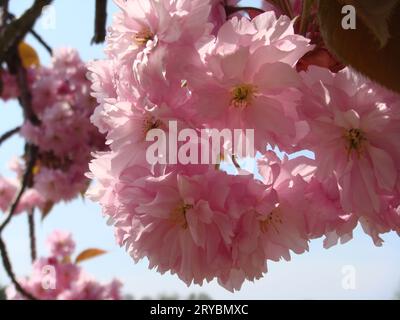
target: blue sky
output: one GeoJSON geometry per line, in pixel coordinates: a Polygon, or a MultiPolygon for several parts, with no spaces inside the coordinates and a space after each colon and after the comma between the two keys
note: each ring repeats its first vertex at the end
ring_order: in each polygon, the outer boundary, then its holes
{"type": "MultiPolygon", "coordinates": [[[[125,283],[124,291],[138,298],[146,296],[156,297],[160,294],[177,294],[182,297],[195,293],[205,292],[214,298],[227,299],[369,299],[391,299],[400,285],[400,238],[392,233],[383,236],[385,242],[382,248],[374,247],[371,240],[358,229],[353,240],[345,245],[340,245],[328,250],[322,249],[322,241],[313,241],[310,246],[310,252],[299,256],[294,255],[291,262],[269,263],[269,271],[265,278],[254,283],[246,283],[240,292],[233,294],[221,288],[214,282],[201,287],[195,286],[188,287],[175,276],[167,275],[159,275],[155,270],[147,270],[147,260],[135,265],[125,251],[114,244],[113,231],[102,217],[100,206],[87,200],[78,199],[70,203],[58,205],[42,224],[37,216],[37,235],[40,255],[46,255],[46,249],[43,244],[47,235],[54,229],[72,230],[77,243],[78,251],[91,247],[98,247],[107,250],[108,254],[91,261],[83,263],[84,268],[103,282],[117,277],[125,283]],[[347,266],[353,266],[356,273],[355,290],[346,290],[342,287],[343,275],[342,270],[347,266]]],[[[90,41],[93,33],[94,15],[94,0],[56,0],[55,5],[56,20],[54,29],[46,29],[40,21],[35,28],[53,48],[67,46],[78,48],[84,61],[102,57],[102,46],[91,46],[90,41]]],[[[20,275],[29,274],[30,266],[27,220],[26,215],[21,215],[13,220],[5,232],[5,236],[16,273],[20,275]]],[[[14,102],[6,104],[0,100],[0,133],[19,125],[22,118],[18,105],[14,102]]],[[[7,167],[9,160],[22,152],[23,141],[16,136],[0,148],[0,174],[7,176],[12,174],[7,167]]],[[[28,0],[11,0],[11,10],[17,14],[33,2],[28,0]]],[[[40,55],[43,64],[49,63],[49,55],[32,39],[28,37],[28,42],[36,48],[40,55]]],[[[0,284],[8,284],[8,279],[0,265],[0,284]]],[[[109,0],[109,13],[115,12],[118,8],[109,0]]]]}

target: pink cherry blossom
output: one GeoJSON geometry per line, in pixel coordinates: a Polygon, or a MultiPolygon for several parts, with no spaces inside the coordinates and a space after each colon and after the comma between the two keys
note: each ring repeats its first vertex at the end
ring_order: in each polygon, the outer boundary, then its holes
{"type": "MultiPolygon", "coordinates": [[[[75,243],[70,233],[56,230],[49,237],[47,241],[50,251],[50,256],[37,259],[32,266],[32,272],[29,277],[18,279],[23,288],[32,294],[37,298],[43,300],[121,300],[121,293],[122,283],[117,280],[113,280],[107,284],[100,283],[91,276],[86,273],[79,265],[71,262],[71,255],[74,251],[75,247],[75,243]]],[[[6,291],[8,300],[23,300],[24,298],[13,286],[9,286],[6,291]]]]}
{"type": "MultiPolygon", "coordinates": [[[[188,285],[215,280],[229,291],[239,290],[244,282],[262,278],[267,271],[267,261],[289,260],[293,254],[301,254],[307,251],[310,240],[324,237],[324,248],[349,241],[358,223],[377,245],[381,244],[381,234],[391,231],[399,232],[399,183],[397,169],[400,165],[400,146],[395,138],[399,134],[398,95],[390,93],[347,69],[335,74],[321,68],[309,67],[307,72],[296,72],[306,61],[298,62],[313,49],[311,40],[295,33],[295,20],[269,11],[250,19],[240,12],[231,17],[226,17],[225,6],[237,4],[225,1],[126,1],[118,0],[121,11],[116,16],[107,39],[106,59],[90,62],[88,76],[92,84],[92,95],[99,104],[91,117],[92,122],[106,137],[107,149],[95,153],[89,167],[88,178],[96,180],[96,185],[87,192],[88,197],[100,204],[109,224],[113,226],[117,243],[125,248],[135,262],[147,257],[150,269],[175,274],[188,285]],[[239,167],[237,176],[227,174],[217,165],[151,164],[145,156],[150,144],[145,138],[151,129],[160,129],[168,140],[167,125],[172,120],[177,121],[177,131],[184,129],[254,129],[256,151],[264,155],[257,161],[262,182],[239,167]],[[266,152],[268,146],[287,152],[308,150],[314,153],[315,159],[298,156],[292,159],[285,155],[280,158],[272,151],[266,152]]],[[[69,108],[65,105],[56,107],[46,116],[50,119],[65,118],[69,108]]],[[[96,292],[98,288],[85,281],[66,294],[74,296],[87,285],[88,292],[96,292]]],[[[294,14],[301,13],[301,1],[293,1],[294,14]]],[[[169,158],[166,150],[162,157],[169,158]]]]}
{"type": "Polygon", "coordinates": [[[271,150],[265,154],[258,162],[260,172],[266,184],[272,184],[276,190],[281,200],[289,209],[303,214],[305,219],[307,238],[314,239],[325,236],[324,245],[327,249],[335,244],[339,239],[342,243],[346,242],[352,238],[352,232],[357,225],[358,221],[358,217],[351,213],[347,212],[342,208],[339,191],[335,177],[331,176],[320,182],[316,177],[317,164],[314,160],[301,156],[290,160],[286,157],[282,160],[278,158],[271,150]]]}
{"type": "Polygon", "coordinates": [[[19,90],[18,87],[17,82],[15,77],[8,72],[4,70],[0,69],[0,84],[1,82],[0,91],[0,98],[5,101],[9,100],[10,99],[15,99],[18,95],[19,90]]]}
{"type": "MultiPolygon", "coordinates": [[[[122,175],[121,180],[126,181],[126,186],[119,191],[119,200],[122,206],[117,218],[131,221],[131,228],[124,237],[124,244],[132,258],[136,261],[146,256],[149,260],[151,268],[156,267],[159,272],[163,273],[167,271],[177,275],[189,285],[192,281],[201,285],[204,279],[211,280],[222,270],[228,266],[230,261],[229,245],[233,234],[233,226],[230,218],[226,210],[224,200],[219,197],[225,193],[223,189],[214,189],[214,198],[209,198],[209,191],[214,184],[214,179],[226,179],[227,175],[211,171],[205,180],[203,176],[194,176],[189,178],[172,172],[168,175],[154,178],[146,176],[132,181],[128,171],[122,175]]],[[[117,228],[120,223],[116,219],[117,228]]]]}
{"type": "Polygon", "coordinates": [[[61,258],[59,259],[69,258],[75,249],[75,243],[72,237],[72,234],[68,232],[64,232],[59,230],[55,230],[47,239],[46,243],[48,247],[50,253],[52,257],[61,258]]]}
{"type": "Polygon", "coordinates": [[[1,176],[0,177],[0,210],[4,212],[8,209],[11,203],[14,198],[17,191],[17,186],[16,184],[1,176]]]}
{"type": "Polygon", "coordinates": [[[272,12],[267,12],[258,16],[251,21],[244,17],[239,20],[235,17],[224,24],[219,31],[216,40],[208,43],[204,48],[204,65],[200,70],[195,69],[187,75],[188,85],[193,95],[188,112],[197,120],[198,125],[206,125],[213,128],[246,128],[255,130],[256,149],[264,150],[267,144],[278,145],[282,148],[291,148],[298,136],[303,135],[305,128],[297,120],[294,103],[298,97],[297,89],[300,85],[300,79],[293,67],[298,60],[311,48],[307,39],[293,33],[293,23],[288,18],[283,16],[277,19],[272,12]]]}
{"type": "Polygon", "coordinates": [[[309,72],[304,74],[308,88],[301,105],[302,111],[311,128],[310,132],[305,141],[304,147],[309,148],[315,153],[317,164],[317,176],[321,179],[333,174],[338,181],[342,206],[346,211],[362,215],[381,211],[383,207],[382,196],[391,195],[398,192],[398,178],[399,152],[397,135],[399,128],[398,108],[394,104],[386,103],[384,95],[380,95],[375,85],[358,76],[348,69],[342,71],[335,75],[326,70],[314,67],[309,72]]]}
{"type": "MultiPolygon", "coordinates": [[[[0,210],[7,213],[11,206],[17,195],[18,190],[19,186],[17,181],[8,180],[0,176],[0,210]]],[[[42,209],[45,205],[45,199],[34,189],[29,188],[23,193],[21,198],[15,211],[15,214],[19,214],[26,211],[30,212],[29,211],[35,208],[39,208],[42,209]]]]}

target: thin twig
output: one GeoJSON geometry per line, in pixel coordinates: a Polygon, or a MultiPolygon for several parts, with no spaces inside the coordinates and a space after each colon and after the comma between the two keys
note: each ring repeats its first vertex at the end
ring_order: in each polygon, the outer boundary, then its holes
{"type": "Polygon", "coordinates": [[[105,42],[106,32],[107,8],[107,0],[96,0],[95,17],[95,28],[94,35],[91,41],[92,44],[97,44],[105,42]]]}
{"type": "MultiPolygon", "coordinates": [[[[31,33],[34,38],[45,48],[47,52],[51,55],[53,54],[53,50],[37,32],[32,28],[30,30],[29,28],[29,33],[31,33]]],[[[15,18],[15,15],[11,13],[8,13],[8,17],[12,20],[16,19],[15,18]]]]}
{"type": "Polygon", "coordinates": [[[32,35],[47,51],[52,57],[53,54],[53,50],[44,40],[35,30],[31,29],[29,31],[32,35]]]}
{"type": "Polygon", "coordinates": [[[34,212],[35,214],[34,208],[32,208],[28,214],[29,235],[30,241],[30,245],[31,257],[32,263],[36,261],[37,255],[36,244],[35,225],[34,212]]]}
{"type": "Polygon", "coordinates": [[[22,294],[25,298],[32,300],[37,300],[32,294],[28,292],[21,286],[17,280],[15,275],[12,269],[11,263],[9,259],[9,257],[6,246],[3,240],[0,235],[0,251],[2,259],[3,265],[7,274],[11,280],[16,290],[22,294]]]}
{"type": "Polygon", "coordinates": [[[8,224],[11,220],[17,209],[21,198],[26,189],[29,187],[32,182],[33,174],[33,169],[36,163],[38,152],[38,148],[33,145],[29,144],[26,146],[27,152],[27,163],[19,191],[16,196],[8,212],[7,216],[0,226],[0,236],[4,229],[8,224]]]}
{"type": "Polygon", "coordinates": [[[33,110],[32,105],[32,97],[29,86],[27,76],[27,71],[23,66],[20,58],[18,54],[14,54],[15,58],[14,63],[16,63],[17,72],[16,75],[18,85],[20,93],[19,99],[20,103],[23,108],[24,114],[25,119],[27,119],[34,125],[40,125],[40,121],[37,117],[33,110]]]}
{"type": "Polygon", "coordinates": [[[0,63],[4,61],[11,50],[16,47],[19,42],[24,38],[27,33],[33,26],[38,18],[41,14],[44,7],[50,4],[53,0],[35,0],[32,6],[27,10],[26,10],[22,16],[8,24],[4,30],[0,35],[0,63]]]}
{"type": "Polygon", "coordinates": [[[4,134],[0,136],[0,147],[1,145],[1,144],[5,142],[6,140],[10,138],[15,134],[19,132],[21,128],[20,126],[19,126],[15,128],[4,133],[4,134]]]}

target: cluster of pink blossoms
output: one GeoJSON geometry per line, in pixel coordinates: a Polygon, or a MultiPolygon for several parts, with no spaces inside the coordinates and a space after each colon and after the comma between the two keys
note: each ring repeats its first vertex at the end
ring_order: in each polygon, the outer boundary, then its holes
{"type": "Polygon", "coordinates": [[[89,196],[101,204],[104,214],[114,226],[117,242],[126,249],[135,261],[147,257],[151,268],[175,274],[189,285],[215,279],[228,290],[238,290],[244,281],[261,278],[267,270],[267,261],[289,260],[291,252],[300,254],[308,250],[308,241],[325,236],[325,247],[350,240],[355,227],[360,223],[378,246],[381,242],[379,234],[393,230],[400,232],[399,186],[400,146],[399,97],[366,80],[347,68],[335,75],[326,69],[311,66],[307,72],[296,72],[296,65],[301,58],[313,49],[310,40],[294,32],[294,21],[283,15],[278,17],[272,10],[250,19],[236,15],[228,19],[224,14],[223,1],[187,0],[116,0],[121,10],[109,31],[106,50],[107,59],[93,62],[89,65],[93,94],[99,104],[91,120],[107,138],[110,151],[97,153],[90,165],[90,177],[97,180],[97,186],[89,191],[89,196]],[[151,142],[146,142],[146,134],[153,129],[162,129],[168,137],[168,122],[176,119],[179,129],[254,129],[255,148],[262,156],[258,158],[258,169],[263,181],[240,169],[240,175],[229,175],[212,165],[192,165],[147,163],[145,153],[151,142]],[[271,151],[267,151],[268,146],[288,153],[312,150],[316,159],[301,157],[280,159],[271,151]]]}
{"type": "MultiPolygon", "coordinates": [[[[121,284],[118,280],[114,280],[107,284],[102,284],[98,282],[91,276],[84,272],[81,267],[71,261],[71,256],[74,252],[75,248],[75,243],[70,233],[56,230],[47,238],[47,245],[50,252],[50,256],[37,259],[33,264],[33,270],[31,275],[27,278],[19,279],[19,282],[24,289],[39,299],[44,300],[121,300],[121,284]]],[[[22,300],[25,298],[12,286],[6,289],[7,298],[10,300],[22,300]]]]}
{"type": "MultiPolygon", "coordinates": [[[[87,70],[77,51],[72,49],[58,49],[54,54],[51,66],[32,68],[28,70],[29,85],[32,93],[32,104],[33,110],[40,122],[39,126],[26,120],[19,133],[29,142],[39,147],[38,158],[34,168],[34,179],[32,189],[24,194],[20,205],[21,210],[34,207],[42,207],[61,201],[67,201],[86,191],[89,182],[85,175],[87,170],[91,152],[104,149],[104,136],[98,132],[97,128],[90,123],[90,116],[93,112],[96,105],[95,101],[90,95],[90,83],[86,77],[87,70]]],[[[6,210],[18,189],[18,184],[0,178],[0,210],[6,210]]],[[[3,88],[4,98],[12,98],[11,93],[18,95],[18,90],[15,86],[15,79],[11,76],[6,77],[4,72],[3,78],[7,80],[3,82],[3,88]]],[[[13,162],[13,168],[20,179],[24,171],[24,163],[13,162]]]]}

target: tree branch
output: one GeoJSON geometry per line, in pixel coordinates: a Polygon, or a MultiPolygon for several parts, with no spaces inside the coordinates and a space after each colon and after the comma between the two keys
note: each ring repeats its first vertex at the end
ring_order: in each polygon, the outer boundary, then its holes
{"type": "Polygon", "coordinates": [[[0,63],[4,61],[9,52],[24,38],[27,32],[31,29],[42,12],[43,7],[50,4],[53,0],[35,0],[31,8],[26,11],[21,17],[13,21],[8,25],[6,27],[0,35],[0,63]]]}
{"type": "Polygon", "coordinates": [[[33,300],[37,300],[34,296],[26,291],[18,282],[13,271],[12,265],[4,242],[2,239],[2,233],[6,226],[8,225],[17,209],[21,198],[24,192],[28,186],[32,183],[33,169],[36,162],[38,150],[36,146],[32,145],[28,145],[26,146],[28,157],[28,161],[27,166],[25,171],[20,189],[16,197],[11,206],[8,214],[6,218],[0,226],[0,251],[2,258],[3,265],[16,290],[28,299],[33,300]]]}
{"type": "Polygon", "coordinates": [[[32,294],[28,292],[21,286],[17,280],[15,275],[12,269],[11,263],[9,259],[9,257],[6,246],[3,240],[0,235],[0,251],[4,267],[7,274],[10,278],[17,291],[21,293],[22,295],[28,299],[33,300],[37,300],[32,294]]]}
{"type": "MultiPolygon", "coordinates": [[[[29,33],[31,33],[34,38],[47,50],[50,55],[52,55],[53,51],[52,49],[38,33],[32,28],[30,30],[29,28],[29,33]]],[[[13,20],[15,19],[15,15],[11,13],[8,13],[8,17],[13,20]]]]}
{"type": "Polygon", "coordinates": [[[37,117],[33,110],[32,105],[32,97],[29,86],[28,82],[26,69],[23,66],[20,58],[16,50],[14,54],[14,59],[13,63],[16,68],[16,77],[18,85],[20,92],[19,101],[23,109],[25,119],[29,120],[33,125],[40,125],[40,121],[37,117]]]}
{"type": "MultiPolygon", "coordinates": [[[[12,265],[7,252],[5,244],[1,237],[4,229],[9,224],[17,209],[24,191],[33,185],[33,169],[36,163],[38,156],[38,147],[32,144],[27,143],[25,146],[26,166],[24,174],[22,178],[21,185],[15,199],[11,205],[8,214],[5,219],[0,225],[0,240],[2,260],[7,273],[15,287],[16,290],[28,299],[37,299],[24,290],[18,282],[13,271],[12,265]]],[[[23,66],[16,47],[13,47],[11,54],[7,57],[7,61],[10,72],[14,72],[16,75],[18,85],[20,93],[19,100],[24,112],[24,119],[29,121],[34,125],[40,125],[40,121],[35,114],[32,108],[32,98],[27,78],[27,74],[26,70],[23,66]]]]}
{"type": "Polygon", "coordinates": [[[47,51],[52,57],[53,54],[53,50],[44,40],[35,30],[31,29],[29,31],[32,35],[47,51]]]}
{"type": "Polygon", "coordinates": [[[0,0],[0,30],[2,30],[5,26],[6,25],[8,12],[9,0],[0,0]]]}
{"type": "Polygon", "coordinates": [[[12,136],[20,131],[21,127],[19,127],[21,126],[17,127],[4,133],[4,134],[0,136],[0,145],[8,139],[12,137],[12,136]]]}
{"type": "Polygon", "coordinates": [[[31,186],[32,182],[33,174],[33,169],[36,163],[38,152],[38,147],[31,144],[26,144],[27,154],[27,163],[19,191],[16,196],[10,208],[7,216],[3,222],[0,226],[0,235],[11,220],[17,209],[21,198],[26,189],[31,186]]]}
{"type": "Polygon", "coordinates": [[[91,41],[92,44],[97,44],[105,42],[106,32],[107,8],[107,0],[96,0],[95,19],[95,30],[94,35],[91,41]]]}
{"type": "Polygon", "coordinates": [[[37,257],[36,242],[35,227],[34,212],[34,208],[32,208],[28,214],[29,235],[30,240],[30,244],[31,258],[33,264],[34,260],[35,262],[37,257]]]}

